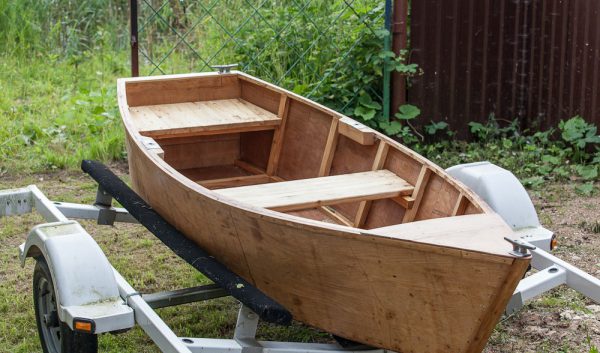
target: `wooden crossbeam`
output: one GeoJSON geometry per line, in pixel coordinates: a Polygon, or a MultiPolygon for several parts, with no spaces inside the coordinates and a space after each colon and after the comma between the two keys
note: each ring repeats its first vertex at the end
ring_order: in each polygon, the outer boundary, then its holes
{"type": "MultiPolygon", "coordinates": [[[[377,152],[373,162],[372,169],[373,171],[382,169],[385,163],[386,158],[389,150],[389,145],[385,141],[381,140],[380,141],[377,152]]],[[[355,216],[354,223],[354,227],[362,227],[364,224],[368,215],[371,205],[372,201],[362,201],[359,205],[359,207],[355,216]]]]}
{"type": "Polygon", "coordinates": [[[204,187],[211,189],[227,188],[243,186],[259,184],[267,183],[272,181],[271,177],[265,174],[256,174],[258,175],[240,176],[207,180],[201,180],[196,182],[204,187]]]}
{"type": "Polygon", "coordinates": [[[338,135],[339,117],[333,117],[328,136],[318,175],[321,176],[325,176],[329,174],[337,145],[338,135]]]}
{"type": "Polygon", "coordinates": [[[411,196],[414,200],[413,207],[406,211],[403,218],[402,223],[406,223],[411,222],[414,220],[419,208],[422,199],[431,175],[432,171],[428,166],[424,165],[422,167],[413,192],[411,196]]]}
{"type": "Polygon", "coordinates": [[[288,112],[289,112],[290,100],[286,94],[281,95],[278,111],[278,116],[281,121],[279,125],[275,130],[272,143],[268,162],[266,172],[267,175],[274,175],[277,171],[279,160],[281,154],[282,144],[285,132],[286,125],[288,112]]]}
{"type": "Polygon", "coordinates": [[[468,205],[469,201],[465,196],[465,195],[461,193],[457,199],[456,203],[453,209],[452,216],[455,216],[464,215],[466,208],[468,205]]]}

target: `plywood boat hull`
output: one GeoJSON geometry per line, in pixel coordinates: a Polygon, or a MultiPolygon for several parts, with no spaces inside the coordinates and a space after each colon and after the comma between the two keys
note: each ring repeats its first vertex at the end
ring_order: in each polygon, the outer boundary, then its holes
{"type": "MultiPolygon", "coordinates": [[[[474,213],[462,216],[441,218],[371,229],[363,229],[318,221],[244,204],[210,190],[187,178],[164,157],[147,144],[129,118],[135,97],[127,89],[128,82],[137,82],[133,79],[119,81],[119,101],[126,128],[129,165],[133,188],[168,221],[227,266],[286,307],[297,320],[349,339],[400,352],[480,352],[530,261],[508,255],[510,244],[503,242],[502,237],[512,235],[511,229],[480,200],[457,182],[448,179],[440,168],[427,164],[433,174],[430,188],[441,182],[435,192],[444,194],[444,188],[455,188],[460,195],[457,205],[474,213]],[[460,197],[468,199],[469,204],[465,206],[460,197]]],[[[391,140],[376,134],[377,138],[421,164],[428,162],[391,140]]],[[[399,157],[395,162],[392,156],[388,163],[396,163],[406,169],[411,167],[399,157]]],[[[306,101],[284,90],[277,90],[301,102],[306,101]]],[[[257,84],[264,84],[241,74],[234,74],[257,84]]],[[[433,195],[421,196],[425,207],[433,195]]],[[[169,77],[155,81],[166,85],[169,77]]],[[[373,202],[371,213],[381,206],[373,202]]],[[[196,96],[184,99],[198,100],[196,96]]],[[[412,183],[418,183],[416,174],[412,183]]]]}

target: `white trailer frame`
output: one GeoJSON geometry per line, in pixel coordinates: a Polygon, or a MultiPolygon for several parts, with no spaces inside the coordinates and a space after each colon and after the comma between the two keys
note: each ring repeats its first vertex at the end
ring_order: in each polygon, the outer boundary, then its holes
{"type": "MultiPolygon", "coordinates": [[[[68,219],[94,219],[99,223],[112,225],[116,222],[138,222],[124,209],[110,206],[112,198],[99,187],[95,205],[87,205],[50,201],[34,184],[24,188],[0,191],[0,217],[28,213],[36,209],[49,223],[35,226],[19,249],[22,265],[28,257],[43,256],[47,261],[55,284],[59,319],[73,329],[73,318],[85,319],[95,323],[95,334],[129,329],[137,323],[163,352],[246,353],[345,353],[356,351],[382,353],[386,351],[367,347],[346,349],[337,344],[327,344],[257,341],[255,337],[259,318],[254,312],[242,305],[239,311],[233,339],[218,339],[178,337],[158,315],[154,309],[169,306],[226,296],[225,291],[214,285],[204,286],[151,294],[140,294],[111,265],[93,238],[75,221],[68,219]]],[[[516,250],[522,253],[529,249],[532,256],[532,267],[540,271],[521,280],[505,312],[511,313],[522,307],[525,302],[563,283],[600,304],[600,280],[549,253],[553,234],[540,225],[531,201],[519,182],[510,172],[486,162],[452,167],[448,171],[479,194],[514,228],[520,239],[513,240],[516,250]],[[502,185],[502,188],[491,188],[491,184],[502,185]],[[501,195],[492,190],[502,190],[501,195]]]]}

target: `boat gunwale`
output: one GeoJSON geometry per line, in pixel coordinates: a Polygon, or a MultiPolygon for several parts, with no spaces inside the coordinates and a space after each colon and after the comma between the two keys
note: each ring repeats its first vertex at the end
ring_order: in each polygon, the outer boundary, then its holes
{"type": "MultiPolygon", "coordinates": [[[[234,76],[259,85],[302,102],[327,113],[334,117],[341,118],[345,116],[299,95],[238,71],[223,74],[211,72],[207,73],[181,74],[117,79],[118,104],[127,136],[157,168],[180,184],[192,191],[212,200],[235,208],[256,218],[299,229],[313,228],[311,231],[330,236],[342,236],[353,239],[365,240],[383,238],[393,240],[402,247],[427,251],[443,252],[457,256],[475,259],[480,258],[485,260],[510,264],[521,259],[509,254],[494,253],[478,250],[466,250],[462,248],[416,241],[393,236],[380,235],[371,233],[367,230],[340,224],[336,224],[319,221],[267,209],[238,201],[233,198],[220,195],[186,177],[156,154],[145,148],[141,140],[143,135],[138,132],[131,122],[127,100],[126,84],[134,82],[148,82],[192,79],[198,77],[225,76],[234,76]]],[[[449,176],[443,169],[407,147],[377,131],[373,130],[377,139],[387,144],[432,169],[432,172],[441,177],[482,210],[481,214],[497,214],[479,196],[461,182],[449,176]]],[[[461,221],[460,216],[447,216],[451,218],[461,221]]],[[[410,222],[428,222],[429,219],[410,222]]],[[[397,226],[403,225],[398,222],[397,226]]]]}

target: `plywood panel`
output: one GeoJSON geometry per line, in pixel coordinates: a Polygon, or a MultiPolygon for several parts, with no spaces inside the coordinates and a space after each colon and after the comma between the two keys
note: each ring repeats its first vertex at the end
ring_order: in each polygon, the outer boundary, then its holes
{"type": "Polygon", "coordinates": [[[442,178],[437,175],[433,174],[430,179],[429,183],[424,195],[420,206],[416,215],[415,220],[430,219],[434,218],[447,217],[452,215],[459,192],[442,178]]]}
{"type": "Polygon", "coordinates": [[[262,131],[241,133],[240,140],[240,159],[256,166],[262,169],[266,169],[271,148],[271,144],[273,139],[273,130],[268,131],[262,131]]]}
{"type": "Polygon", "coordinates": [[[286,180],[303,179],[309,178],[317,176],[320,168],[322,157],[324,152],[331,123],[332,116],[314,108],[303,104],[291,98],[284,136],[277,174],[286,180]]]}
{"type": "Polygon", "coordinates": [[[395,149],[390,149],[384,168],[389,170],[395,173],[402,178],[412,184],[415,185],[417,181],[422,165],[420,162],[400,151],[395,149]]]}
{"type": "Polygon", "coordinates": [[[238,77],[231,75],[224,75],[220,76],[184,77],[169,80],[159,77],[155,79],[147,79],[136,82],[126,82],[127,103],[129,107],[163,104],[204,101],[207,100],[231,99],[240,97],[240,87],[238,77]]]}
{"type": "Polygon", "coordinates": [[[401,222],[406,211],[405,208],[401,207],[398,203],[390,199],[386,199],[382,200],[376,200],[372,202],[370,210],[363,229],[368,229],[387,226],[400,223],[401,222]]]}
{"type": "MultiPolygon", "coordinates": [[[[330,175],[334,175],[351,173],[367,171],[371,169],[377,150],[378,145],[362,145],[345,136],[341,135],[338,138],[337,147],[335,151],[334,156],[330,170],[330,175]]],[[[331,206],[337,211],[340,212],[346,217],[350,219],[354,219],[360,203],[347,203],[347,204],[331,206]]]]}
{"type": "Polygon", "coordinates": [[[278,112],[280,98],[281,94],[272,90],[245,80],[241,80],[241,97],[245,100],[275,114],[278,112]]]}
{"type": "Polygon", "coordinates": [[[186,169],[211,166],[220,165],[233,165],[235,160],[240,158],[240,138],[239,134],[227,134],[229,135],[207,136],[191,140],[187,139],[182,144],[177,144],[175,139],[168,142],[170,144],[162,144],[160,140],[158,142],[163,148],[165,161],[176,169],[186,169]]]}

